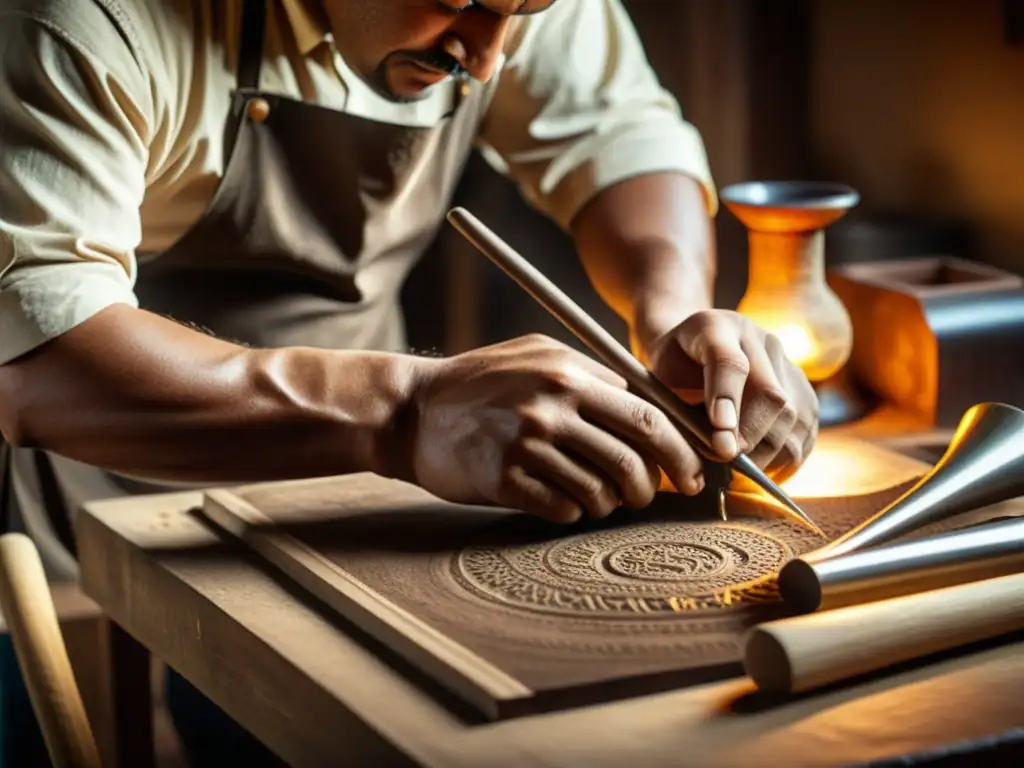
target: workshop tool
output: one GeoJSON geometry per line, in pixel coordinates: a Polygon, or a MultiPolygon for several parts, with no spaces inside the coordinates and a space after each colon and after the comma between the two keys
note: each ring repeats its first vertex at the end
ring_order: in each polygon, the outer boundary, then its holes
{"type": "Polygon", "coordinates": [[[783,567],[778,580],[779,590],[785,602],[801,613],[827,610],[911,594],[1024,571],[1024,517],[1010,517],[980,523],[954,531],[911,541],[876,547],[812,563],[798,557],[783,567]]]}
{"type": "MultiPolygon", "coordinates": [[[[472,214],[460,206],[449,211],[447,218],[465,238],[507,274],[614,371],[625,378],[634,392],[662,410],[702,456],[712,462],[723,463],[712,447],[711,438],[714,431],[704,406],[688,404],[644,366],[611,335],[551,281],[472,214]]],[[[801,521],[823,537],[820,529],[780,487],[776,484],[745,454],[739,453],[729,464],[735,470],[755,483],[801,521]]]]}
{"type": "MultiPolygon", "coordinates": [[[[884,543],[932,523],[1024,495],[1024,411],[1004,403],[982,403],[972,407],[964,414],[946,452],[933,469],[901,496],[868,520],[822,547],[800,557],[807,563],[814,563],[884,543]]],[[[782,568],[800,568],[795,562],[782,568]]]]}
{"type": "Polygon", "coordinates": [[[765,622],[752,630],[746,638],[744,664],[748,674],[762,690],[773,693],[798,693],[818,688],[930,655],[1024,630],[1024,574],[1014,574],[835,610],[765,622]]]}

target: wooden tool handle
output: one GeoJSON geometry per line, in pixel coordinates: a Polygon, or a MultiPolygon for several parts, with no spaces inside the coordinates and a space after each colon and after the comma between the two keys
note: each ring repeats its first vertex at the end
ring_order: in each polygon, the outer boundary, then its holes
{"type": "Polygon", "coordinates": [[[602,360],[611,369],[623,377],[637,395],[661,408],[692,441],[692,446],[708,460],[720,462],[711,445],[713,429],[705,407],[686,403],[631,354],[615,338],[551,281],[472,214],[462,208],[453,208],[448,214],[448,220],[466,239],[500,268],[602,360]]]}
{"type": "Polygon", "coordinates": [[[97,747],[67,653],[49,586],[35,544],[26,536],[19,533],[0,535],[0,605],[10,631],[18,661],[53,764],[58,768],[97,768],[101,765],[97,747]]]}
{"type": "Polygon", "coordinates": [[[744,662],[747,673],[762,690],[781,693],[802,692],[888,667],[902,662],[1024,629],[1024,573],[1006,576],[867,604],[766,623],[754,629],[748,636],[744,662]]]}

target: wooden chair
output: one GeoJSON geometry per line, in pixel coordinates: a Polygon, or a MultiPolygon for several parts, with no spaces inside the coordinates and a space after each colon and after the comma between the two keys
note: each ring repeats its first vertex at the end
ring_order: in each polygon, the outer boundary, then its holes
{"type": "Polygon", "coordinates": [[[53,765],[57,768],[101,768],[100,755],[68,654],[58,618],[58,611],[35,544],[25,534],[9,533],[0,536],[0,608],[6,621],[21,671],[53,765]]]}

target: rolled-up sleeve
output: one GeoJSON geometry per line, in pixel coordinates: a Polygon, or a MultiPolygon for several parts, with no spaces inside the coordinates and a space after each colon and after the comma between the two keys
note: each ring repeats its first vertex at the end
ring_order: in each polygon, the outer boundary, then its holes
{"type": "Polygon", "coordinates": [[[631,177],[657,172],[680,172],[701,183],[711,216],[717,212],[718,200],[702,137],[696,127],[684,119],[677,100],[659,83],[621,0],[561,0],[543,13],[518,19],[507,48],[507,58],[483,122],[479,138],[483,152],[493,166],[513,179],[531,204],[567,229],[577,212],[599,191],[631,177]]]}
{"type": "Polygon", "coordinates": [[[77,4],[73,30],[26,13],[0,12],[0,366],[62,334],[114,303],[138,304],[133,291],[136,270],[135,251],[141,236],[139,208],[145,194],[149,116],[152,112],[147,81],[125,38],[101,11],[98,3],[77,4]]]}

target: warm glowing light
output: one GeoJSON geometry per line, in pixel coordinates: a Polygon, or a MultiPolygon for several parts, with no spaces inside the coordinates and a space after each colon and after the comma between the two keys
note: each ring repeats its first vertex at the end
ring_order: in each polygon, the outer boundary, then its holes
{"type": "MultiPolygon", "coordinates": [[[[816,447],[796,474],[781,485],[793,497],[810,498],[856,495],[864,492],[865,480],[870,481],[870,471],[865,478],[865,460],[854,450],[845,450],[842,443],[830,443],[826,441],[816,447]]],[[[869,460],[866,468],[870,470],[873,463],[869,460]]]]}
{"type": "Polygon", "coordinates": [[[773,331],[780,340],[788,358],[795,364],[802,367],[814,361],[818,353],[817,345],[808,330],[796,324],[788,324],[777,328],[773,331]]]}
{"type": "Polygon", "coordinates": [[[737,310],[751,319],[761,328],[779,338],[787,357],[804,371],[810,381],[821,382],[836,374],[846,363],[852,351],[852,327],[848,314],[836,296],[827,290],[827,286],[800,284],[785,287],[775,286],[764,288],[752,283],[737,310]]]}
{"type": "MultiPolygon", "coordinates": [[[[923,475],[931,468],[922,462],[864,442],[832,433],[820,435],[815,448],[796,474],[780,485],[794,500],[858,496],[878,492],[923,475]]],[[[733,477],[732,490],[747,495],[767,496],[749,480],[737,474],[733,477]]]]}
{"type": "Polygon", "coordinates": [[[796,474],[783,483],[782,487],[794,498],[847,497],[880,491],[923,474],[929,468],[919,461],[840,436],[824,435],[819,438],[817,445],[796,474]]]}

